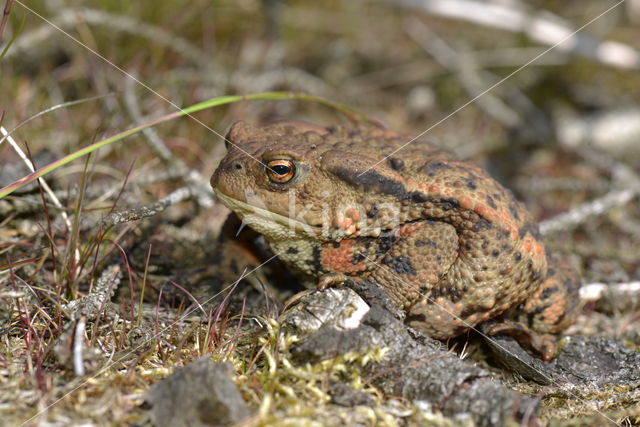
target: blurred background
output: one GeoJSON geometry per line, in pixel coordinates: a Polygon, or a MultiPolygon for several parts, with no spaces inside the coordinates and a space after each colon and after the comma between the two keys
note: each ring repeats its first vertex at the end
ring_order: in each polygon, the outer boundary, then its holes
{"type": "MultiPolygon", "coordinates": [[[[13,135],[23,147],[28,144],[38,167],[83,146],[175,110],[215,96],[278,90],[310,92],[348,105],[394,129],[414,136],[427,130],[426,137],[466,158],[480,162],[527,203],[538,219],[548,219],[582,204],[608,196],[591,214],[549,226],[559,250],[577,255],[592,281],[638,277],[637,246],[640,227],[635,197],[640,141],[640,1],[485,1],[459,0],[281,1],[273,0],[137,2],[49,0],[14,3],[3,28],[2,45],[17,36],[0,62],[0,108],[3,128],[9,130],[35,114],[62,103],[110,93],[117,95],[48,113],[29,122],[13,135]]],[[[182,164],[208,178],[225,151],[219,135],[235,120],[263,122],[287,118],[304,119],[327,125],[344,119],[325,107],[302,102],[265,101],[240,103],[196,114],[211,130],[186,117],[160,126],[153,132],[182,164]]],[[[167,161],[160,158],[141,133],[100,151],[93,159],[93,188],[121,185],[135,157],[128,187],[119,202],[121,208],[161,198],[179,183],[169,179],[167,161]]],[[[14,150],[5,142],[0,147],[0,185],[4,186],[26,173],[14,150]]],[[[59,189],[72,189],[84,165],[78,160],[49,176],[59,189]]],[[[93,206],[97,212],[116,193],[112,191],[93,206]]],[[[215,220],[205,216],[202,231],[215,220]]]]}

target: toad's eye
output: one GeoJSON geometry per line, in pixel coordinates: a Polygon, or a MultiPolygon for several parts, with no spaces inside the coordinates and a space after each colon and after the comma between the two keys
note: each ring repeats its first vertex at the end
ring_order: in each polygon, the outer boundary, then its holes
{"type": "Polygon", "coordinates": [[[281,184],[289,182],[295,175],[296,170],[295,165],[292,160],[280,159],[278,160],[272,160],[267,163],[267,174],[272,182],[281,184]]]}

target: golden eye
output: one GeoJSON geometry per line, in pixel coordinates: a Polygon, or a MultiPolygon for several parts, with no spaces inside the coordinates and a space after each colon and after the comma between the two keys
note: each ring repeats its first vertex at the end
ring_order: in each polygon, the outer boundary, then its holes
{"type": "Polygon", "coordinates": [[[267,174],[272,182],[283,184],[289,182],[295,175],[295,165],[292,160],[281,159],[279,160],[272,160],[267,163],[267,174]]]}

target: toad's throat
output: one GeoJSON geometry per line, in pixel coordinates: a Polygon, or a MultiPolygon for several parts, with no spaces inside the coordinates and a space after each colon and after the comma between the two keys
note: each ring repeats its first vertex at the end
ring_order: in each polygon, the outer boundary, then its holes
{"type": "Polygon", "coordinates": [[[224,205],[236,213],[242,219],[244,223],[260,233],[268,237],[283,238],[292,238],[301,234],[317,237],[327,235],[327,229],[323,234],[323,228],[311,225],[298,219],[281,215],[268,210],[264,208],[237,199],[224,194],[219,189],[214,189],[217,197],[224,205]]]}
{"type": "Polygon", "coordinates": [[[382,222],[369,222],[363,207],[359,210],[351,204],[337,209],[331,213],[327,210],[322,217],[322,223],[318,225],[310,224],[304,217],[293,215],[287,216],[270,211],[259,198],[255,198],[253,204],[250,196],[246,202],[222,193],[220,189],[216,188],[215,192],[220,202],[233,211],[242,219],[243,223],[249,226],[272,241],[305,238],[309,237],[325,241],[340,241],[344,239],[362,237],[372,237],[377,238],[403,224],[412,222],[422,219],[419,217],[411,216],[411,212],[404,212],[390,209],[391,214],[385,216],[382,222]]]}

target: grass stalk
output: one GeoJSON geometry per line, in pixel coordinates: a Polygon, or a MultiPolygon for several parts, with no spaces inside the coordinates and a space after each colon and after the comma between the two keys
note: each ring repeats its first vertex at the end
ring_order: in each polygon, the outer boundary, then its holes
{"type": "Polygon", "coordinates": [[[143,308],[143,303],[146,285],[147,281],[148,269],[150,260],[152,245],[150,244],[145,261],[145,265],[140,295],[139,301],[138,314],[136,322],[136,326],[139,327],[141,324],[143,308]]]}
{"type": "Polygon", "coordinates": [[[356,112],[348,107],[317,96],[303,93],[285,92],[266,92],[256,94],[223,96],[204,101],[181,110],[155,119],[112,136],[87,146],[51,163],[0,189],[0,199],[1,199],[39,178],[79,158],[89,154],[103,147],[122,140],[143,130],[177,118],[207,109],[242,101],[263,100],[298,100],[318,103],[334,109],[344,115],[351,121],[355,123],[367,123],[371,125],[380,125],[376,122],[361,113],[356,112]]]}

